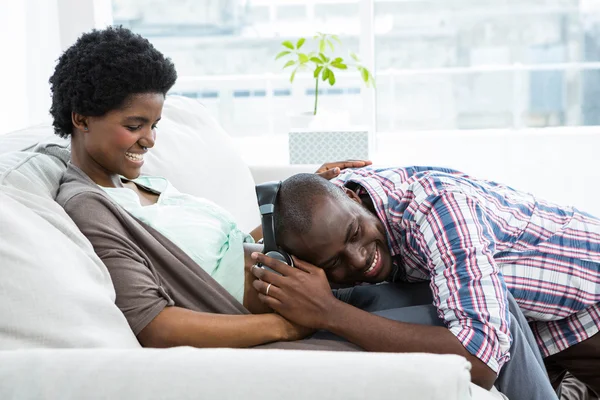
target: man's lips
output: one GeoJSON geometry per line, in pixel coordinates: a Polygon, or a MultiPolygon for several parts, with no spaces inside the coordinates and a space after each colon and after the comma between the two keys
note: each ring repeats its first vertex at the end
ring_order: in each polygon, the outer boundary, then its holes
{"type": "Polygon", "coordinates": [[[375,248],[373,257],[372,257],[370,265],[367,268],[364,273],[364,276],[370,278],[376,276],[379,272],[381,268],[382,262],[381,251],[380,253],[379,247],[375,243],[375,248]]]}

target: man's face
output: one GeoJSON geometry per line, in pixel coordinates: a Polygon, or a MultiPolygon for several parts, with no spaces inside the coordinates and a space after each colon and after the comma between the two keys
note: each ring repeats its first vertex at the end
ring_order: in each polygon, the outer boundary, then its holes
{"type": "Polygon", "coordinates": [[[384,281],[392,273],[392,261],[383,225],[379,219],[362,206],[358,197],[352,191],[346,191],[350,198],[338,199],[331,197],[321,197],[310,216],[312,223],[310,231],[303,235],[289,235],[294,237],[286,238],[286,246],[292,254],[325,270],[329,281],[344,284],[354,284],[360,282],[376,283],[384,281]]]}

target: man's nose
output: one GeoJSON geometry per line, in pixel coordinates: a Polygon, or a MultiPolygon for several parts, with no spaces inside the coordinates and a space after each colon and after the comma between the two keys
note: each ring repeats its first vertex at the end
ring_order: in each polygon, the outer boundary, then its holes
{"type": "Polygon", "coordinates": [[[352,269],[363,271],[366,267],[366,264],[368,260],[368,253],[366,249],[362,244],[356,243],[351,243],[347,245],[347,258],[350,265],[352,269]]]}

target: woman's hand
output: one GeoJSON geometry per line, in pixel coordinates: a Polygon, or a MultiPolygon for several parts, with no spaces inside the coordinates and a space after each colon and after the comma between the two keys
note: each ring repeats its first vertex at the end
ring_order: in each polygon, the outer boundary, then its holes
{"type": "Polygon", "coordinates": [[[282,275],[261,268],[255,267],[251,271],[257,279],[253,283],[253,287],[259,292],[258,297],[260,301],[287,319],[297,324],[316,329],[321,329],[326,326],[332,306],[338,301],[332,293],[329,283],[323,270],[315,266],[294,257],[294,268],[260,253],[253,253],[252,258],[255,262],[259,262],[282,275]]]}
{"type": "Polygon", "coordinates": [[[259,244],[244,243],[244,275],[245,279],[244,284],[244,294],[243,303],[244,307],[254,314],[272,313],[274,311],[259,300],[257,291],[253,288],[253,282],[257,279],[251,272],[252,268],[255,264],[255,262],[251,257],[252,252],[262,252],[263,246],[259,244]]]}
{"type": "Polygon", "coordinates": [[[292,322],[288,320],[281,316],[278,316],[281,318],[282,330],[282,341],[293,341],[303,339],[312,334],[317,330],[300,325],[292,322]]]}
{"type": "Polygon", "coordinates": [[[350,168],[358,168],[370,165],[373,163],[368,160],[345,160],[347,161],[342,161],[327,163],[323,164],[315,173],[318,174],[324,178],[329,180],[334,178],[338,176],[343,169],[350,168]]]}

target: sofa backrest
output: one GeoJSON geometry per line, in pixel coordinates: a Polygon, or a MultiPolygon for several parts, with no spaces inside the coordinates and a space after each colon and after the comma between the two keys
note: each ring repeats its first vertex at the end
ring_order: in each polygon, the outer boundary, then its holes
{"type": "MultiPolygon", "coordinates": [[[[180,96],[168,96],[165,102],[161,121],[158,123],[156,146],[147,154],[142,173],[166,177],[180,191],[206,198],[222,206],[232,214],[242,230],[249,232],[260,224],[260,216],[257,205],[253,179],[250,171],[228,135],[202,104],[196,100],[180,96]]],[[[68,145],[68,141],[53,134],[52,126],[46,125],[13,132],[0,136],[0,154],[17,151],[32,150],[41,142],[68,145]]]]}
{"type": "Polygon", "coordinates": [[[168,96],[163,109],[162,118],[158,125],[155,147],[149,151],[142,172],[147,174],[164,176],[180,191],[208,199],[222,206],[232,214],[243,231],[249,232],[260,224],[260,218],[252,175],[248,167],[242,159],[229,136],[201,103],[195,100],[180,96],[168,96]]]}

